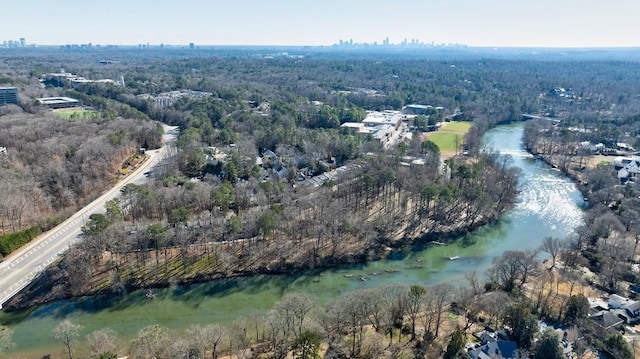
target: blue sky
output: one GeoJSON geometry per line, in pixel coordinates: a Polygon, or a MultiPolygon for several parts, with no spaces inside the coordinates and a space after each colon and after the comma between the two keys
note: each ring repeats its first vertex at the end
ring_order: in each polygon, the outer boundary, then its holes
{"type": "Polygon", "coordinates": [[[640,28],[636,23],[640,10],[640,1],[634,0],[319,0],[74,0],[0,0],[0,41],[25,37],[28,43],[49,44],[83,43],[104,44],[185,44],[192,42],[202,45],[331,45],[341,39],[352,39],[356,42],[381,42],[387,35],[393,44],[413,37],[425,42],[466,44],[472,46],[596,47],[640,46],[640,28]]]}

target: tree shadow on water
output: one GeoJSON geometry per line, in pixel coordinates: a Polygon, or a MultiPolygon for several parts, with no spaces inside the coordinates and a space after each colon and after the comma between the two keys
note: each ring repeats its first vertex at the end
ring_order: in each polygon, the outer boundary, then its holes
{"type": "Polygon", "coordinates": [[[321,270],[308,270],[290,274],[286,274],[268,275],[264,274],[218,280],[210,282],[181,286],[171,289],[171,295],[174,300],[178,300],[191,306],[197,308],[205,300],[211,298],[223,298],[234,294],[241,293],[248,295],[258,295],[265,292],[274,292],[281,296],[295,283],[304,286],[313,282],[321,270]]]}

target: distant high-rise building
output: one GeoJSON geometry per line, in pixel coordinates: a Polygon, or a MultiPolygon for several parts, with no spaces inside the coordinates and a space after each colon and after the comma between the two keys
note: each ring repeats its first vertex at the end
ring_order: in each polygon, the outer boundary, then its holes
{"type": "Polygon", "coordinates": [[[192,42],[193,43],[189,43],[189,47],[190,49],[194,49],[195,48],[195,44],[192,42]]]}
{"type": "Polygon", "coordinates": [[[16,87],[0,87],[0,106],[7,104],[17,104],[19,103],[18,92],[16,87]]]}
{"type": "Polygon", "coordinates": [[[26,40],[23,36],[23,38],[20,38],[20,43],[21,47],[25,47],[26,45],[26,40]]]}

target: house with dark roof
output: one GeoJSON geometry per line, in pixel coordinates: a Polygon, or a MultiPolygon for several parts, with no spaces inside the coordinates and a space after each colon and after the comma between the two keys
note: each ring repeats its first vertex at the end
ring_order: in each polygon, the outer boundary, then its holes
{"type": "Polygon", "coordinates": [[[640,321],[640,302],[636,301],[632,301],[632,302],[625,305],[622,308],[625,312],[627,319],[628,317],[627,324],[634,324],[640,321]]]}
{"type": "Polygon", "coordinates": [[[468,349],[469,356],[474,359],[525,359],[529,357],[525,355],[518,349],[517,345],[514,341],[503,340],[506,336],[505,332],[500,333],[492,331],[485,330],[474,334],[474,336],[481,340],[482,345],[474,347],[468,349]]]}
{"type": "Polygon", "coordinates": [[[471,350],[467,353],[474,359],[524,359],[528,357],[520,352],[516,343],[511,341],[499,340],[495,340],[487,343],[474,350],[471,350]]]}
{"type": "Polygon", "coordinates": [[[625,320],[621,318],[612,311],[603,311],[591,316],[595,323],[604,329],[610,329],[612,328],[619,329],[625,321],[625,320]]]}

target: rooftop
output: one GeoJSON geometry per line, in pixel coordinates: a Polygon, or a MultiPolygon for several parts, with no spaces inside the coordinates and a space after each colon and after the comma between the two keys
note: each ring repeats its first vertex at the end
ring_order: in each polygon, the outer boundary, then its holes
{"type": "Polygon", "coordinates": [[[45,97],[43,98],[38,98],[38,101],[43,104],[48,105],[55,104],[72,103],[76,103],[79,101],[78,100],[68,97],[45,97]]]}
{"type": "Polygon", "coordinates": [[[392,125],[396,126],[401,122],[402,116],[399,112],[395,111],[388,111],[382,112],[372,111],[367,113],[367,117],[361,122],[366,125],[371,126],[387,124],[388,125],[392,125]]]}
{"type": "Polygon", "coordinates": [[[424,110],[433,108],[433,106],[429,105],[411,104],[410,105],[406,105],[407,108],[424,109],[424,110]]]}

